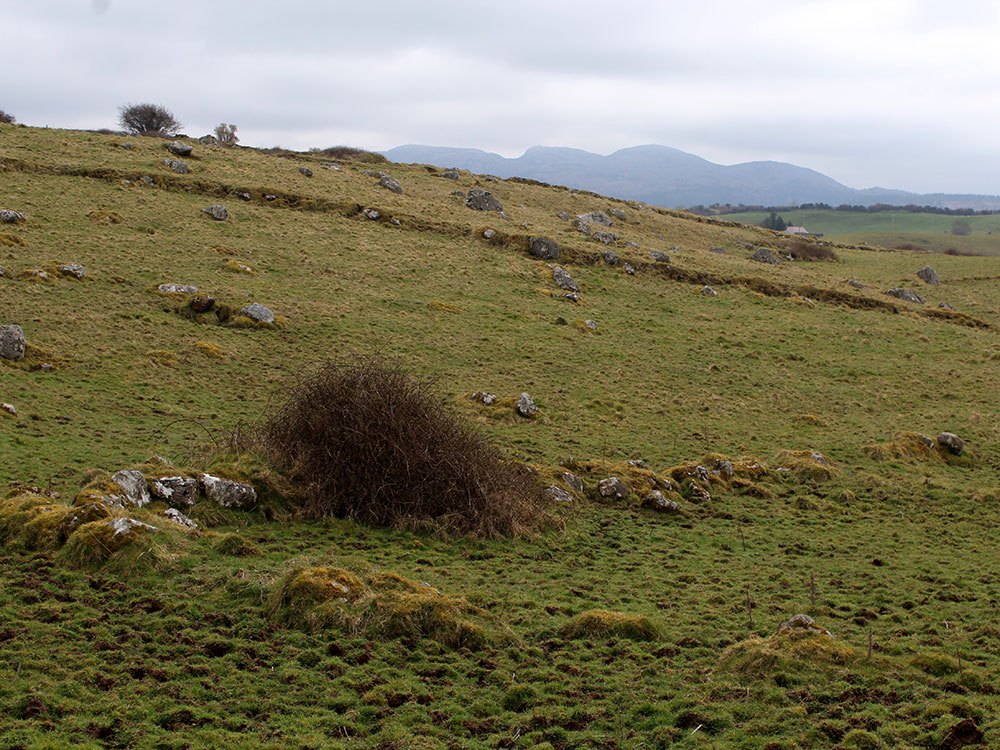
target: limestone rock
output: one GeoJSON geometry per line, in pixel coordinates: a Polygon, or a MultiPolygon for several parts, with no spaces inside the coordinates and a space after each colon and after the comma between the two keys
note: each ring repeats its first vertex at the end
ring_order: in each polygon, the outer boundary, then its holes
{"type": "Polygon", "coordinates": [[[216,300],[210,296],[199,296],[193,298],[190,302],[190,309],[196,313],[204,313],[210,311],[214,308],[216,300]]]}
{"type": "Polygon", "coordinates": [[[570,217],[567,213],[563,211],[559,211],[558,213],[557,211],[557,217],[562,220],[565,221],[569,221],[570,217]]]}
{"type": "Polygon", "coordinates": [[[475,392],[471,395],[471,399],[478,401],[488,406],[494,404],[497,399],[497,395],[484,391],[480,392],[475,392]]]}
{"type": "Polygon", "coordinates": [[[1,410],[13,416],[17,416],[17,411],[16,407],[12,404],[8,403],[0,403],[0,410],[1,410]]]}
{"type": "Polygon", "coordinates": [[[612,222],[611,218],[601,211],[593,211],[588,213],[577,215],[575,220],[579,223],[588,224],[597,224],[603,226],[611,226],[613,222],[612,222]]]}
{"type": "Polygon", "coordinates": [[[194,505],[198,496],[199,487],[197,479],[179,476],[152,478],[149,483],[152,496],[165,501],[173,507],[188,506],[194,505]]]}
{"type": "Polygon", "coordinates": [[[380,219],[380,213],[377,209],[371,208],[367,208],[363,210],[363,214],[370,220],[374,221],[380,219]]]}
{"type": "Polygon", "coordinates": [[[864,284],[860,281],[852,277],[846,281],[846,283],[856,289],[864,289],[864,284]]]}
{"type": "Polygon", "coordinates": [[[252,198],[251,192],[239,190],[234,193],[240,199],[246,201],[250,201],[252,198]]]}
{"type": "Polygon", "coordinates": [[[239,314],[247,317],[255,321],[273,325],[275,319],[273,311],[259,303],[255,302],[240,309],[239,314]]]}
{"type": "Polygon", "coordinates": [[[956,308],[950,304],[946,302],[939,302],[938,307],[940,308],[947,309],[953,311],[955,311],[956,308]]]}
{"type": "Polygon", "coordinates": [[[555,241],[545,237],[537,236],[533,236],[529,238],[529,251],[531,255],[537,258],[545,260],[551,260],[558,259],[560,252],[558,244],[555,241]]]}
{"type": "Polygon", "coordinates": [[[708,285],[704,285],[701,289],[701,293],[707,296],[717,296],[718,292],[708,285]]]}
{"type": "Polygon", "coordinates": [[[584,490],[584,485],[582,479],[578,476],[569,472],[563,472],[562,477],[563,481],[575,492],[583,494],[584,490]]]}
{"type": "Polygon", "coordinates": [[[699,484],[692,482],[689,486],[689,499],[692,503],[699,504],[703,502],[710,502],[712,498],[708,490],[699,484]]]}
{"type": "Polygon", "coordinates": [[[124,496],[126,506],[130,505],[140,508],[152,502],[146,479],[142,472],[134,470],[121,470],[112,475],[111,481],[120,487],[124,496]]]}
{"type": "Polygon", "coordinates": [[[483,237],[486,239],[492,239],[496,234],[496,230],[489,228],[491,229],[486,229],[483,233],[483,237]]]}
{"type": "Polygon", "coordinates": [[[626,214],[624,210],[617,208],[611,208],[607,211],[612,216],[622,221],[626,221],[626,214]]]}
{"type": "Polygon", "coordinates": [[[166,144],[166,149],[176,156],[187,157],[191,155],[193,148],[190,144],[178,141],[172,141],[166,144]]]}
{"type": "Polygon", "coordinates": [[[637,243],[629,240],[625,240],[624,243],[627,247],[638,250],[641,247],[637,243]]]}
{"type": "Polygon", "coordinates": [[[596,321],[592,319],[587,319],[584,321],[584,325],[588,330],[596,332],[598,329],[598,325],[596,321]]]}
{"type": "Polygon", "coordinates": [[[960,455],[964,449],[964,440],[955,434],[948,432],[943,432],[938,434],[937,439],[938,444],[954,455],[960,455]]]}
{"type": "Polygon", "coordinates": [[[734,476],[734,468],[732,462],[726,459],[719,459],[713,472],[718,474],[723,479],[728,481],[734,476]]]}
{"type": "Polygon", "coordinates": [[[248,508],[255,504],[257,497],[255,489],[250,485],[217,477],[206,473],[199,477],[205,497],[227,508],[248,508]]]}
{"type": "Polygon", "coordinates": [[[622,500],[626,498],[628,494],[628,487],[617,475],[600,480],[598,487],[598,491],[601,497],[622,500]]]}
{"type": "Polygon", "coordinates": [[[620,260],[618,254],[611,250],[605,250],[602,254],[604,260],[606,264],[613,266],[617,266],[620,260]]]}
{"type": "Polygon", "coordinates": [[[210,216],[215,220],[222,221],[229,219],[229,212],[225,205],[214,205],[202,209],[202,211],[210,216]]]}
{"type": "Polygon", "coordinates": [[[797,614],[788,620],[780,624],[777,631],[778,635],[785,635],[801,633],[812,633],[832,637],[832,634],[827,630],[816,624],[812,618],[804,614],[797,614]]]}
{"type": "Polygon", "coordinates": [[[709,247],[709,252],[717,254],[725,254],[725,248],[720,246],[709,247]]]}
{"type": "Polygon", "coordinates": [[[157,288],[160,293],[171,293],[194,294],[198,293],[199,289],[195,286],[175,283],[165,283],[159,285],[157,288]]]}
{"type": "Polygon", "coordinates": [[[898,288],[893,288],[886,291],[886,294],[902,300],[919,304],[926,304],[926,299],[918,295],[910,289],[898,288]]]}
{"type": "Polygon", "coordinates": [[[653,490],[644,497],[642,501],[642,505],[663,512],[679,512],[680,508],[679,504],[665,497],[661,491],[657,490],[653,490]]]}
{"type": "Polygon", "coordinates": [[[306,167],[299,167],[298,170],[300,173],[306,177],[313,177],[313,172],[310,168],[306,167]]]}
{"type": "Polygon", "coordinates": [[[274,194],[264,194],[263,197],[265,200],[270,202],[276,200],[277,196],[274,194]]]}
{"type": "Polygon", "coordinates": [[[403,190],[399,182],[387,175],[382,175],[380,179],[380,185],[391,192],[398,194],[402,194],[403,190]]]}
{"type": "Polygon", "coordinates": [[[564,298],[571,302],[578,303],[579,301],[579,293],[570,293],[564,294],[564,298]]]}
{"type": "Polygon", "coordinates": [[[113,529],[113,535],[115,536],[131,534],[137,530],[143,530],[154,531],[158,529],[156,527],[128,517],[118,517],[109,522],[109,526],[113,529]]]}
{"type": "Polygon", "coordinates": [[[169,508],[162,514],[175,523],[194,529],[198,529],[199,525],[175,508],[169,508]]]}
{"type": "Polygon", "coordinates": [[[25,221],[26,219],[25,215],[17,211],[6,209],[0,209],[0,222],[10,224],[20,223],[25,221]]]}
{"type": "Polygon", "coordinates": [[[16,361],[23,359],[26,349],[26,339],[21,327],[13,324],[0,325],[0,358],[16,361]]]}
{"type": "Polygon", "coordinates": [[[151,187],[155,186],[155,182],[151,176],[147,175],[143,175],[140,179],[146,184],[151,187]]]}
{"type": "Polygon", "coordinates": [[[446,179],[457,181],[459,178],[459,173],[455,170],[448,170],[434,176],[440,177],[446,179]]]}
{"type": "Polygon", "coordinates": [[[764,247],[760,247],[755,250],[750,259],[758,262],[775,265],[781,264],[781,261],[770,248],[764,247]]]}
{"type": "Polygon", "coordinates": [[[186,174],[190,172],[188,164],[183,161],[171,159],[164,159],[163,164],[173,171],[182,174],[186,174]]]}
{"type": "Polygon", "coordinates": [[[669,264],[670,262],[670,258],[667,254],[660,251],[650,251],[649,255],[657,262],[669,264]]]}
{"type": "Polygon", "coordinates": [[[599,231],[595,231],[591,236],[593,240],[609,245],[614,244],[619,239],[617,235],[609,232],[599,231]]]}
{"type": "Polygon", "coordinates": [[[114,144],[114,146],[120,148],[128,150],[134,150],[134,144],[129,142],[119,142],[114,144]]]}
{"type": "Polygon", "coordinates": [[[545,497],[556,502],[563,502],[572,503],[574,499],[570,493],[555,485],[551,485],[544,490],[545,497]]]}
{"type": "Polygon", "coordinates": [[[555,266],[552,270],[554,282],[561,288],[573,292],[579,292],[580,288],[577,282],[571,277],[569,273],[559,266],[555,266]]]}
{"type": "Polygon", "coordinates": [[[926,283],[930,285],[936,285],[940,284],[940,280],[935,270],[931,266],[927,266],[915,272],[917,276],[926,283]]]}
{"type": "Polygon", "coordinates": [[[516,402],[516,410],[522,417],[531,418],[537,416],[539,409],[528,393],[522,392],[519,396],[516,402]]]}
{"type": "Polygon", "coordinates": [[[81,280],[85,275],[85,269],[81,264],[73,263],[69,263],[67,264],[61,264],[57,267],[60,273],[65,276],[70,276],[81,280]]]}
{"type": "Polygon", "coordinates": [[[477,188],[471,188],[465,201],[465,205],[473,210],[503,212],[503,207],[500,201],[490,192],[477,188]]]}
{"type": "Polygon", "coordinates": [[[635,275],[637,269],[629,263],[625,263],[623,266],[623,270],[629,275],[635,275]]]}
{"type": "Polygon", "coordinates": [[[577,231],[587,236],[591,236],[593,229],[592,225],[585,223],[577,223],[576,225],[577,231]]]}

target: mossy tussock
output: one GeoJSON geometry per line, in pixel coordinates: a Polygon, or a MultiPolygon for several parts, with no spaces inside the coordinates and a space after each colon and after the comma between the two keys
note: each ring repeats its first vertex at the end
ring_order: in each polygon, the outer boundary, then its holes
{"type": "Polygon", "coordinates": [[[662,637],[660,628],[646,616],[601,609],[594,609],[582,613],[574,618],[559,630],[561,636],[572,639],[596,639],[619,638],[640,641],[655,641],[662,637]]]}
{"type": "Polygon", "coordinates": [[[472,605],[462,597],[445,595],[426,583],[412,580],[387,570],[358,574],[333,566],[296,566],[285,573],[275,585],[266,604],[266,615],[273,621],[314,630],[334,628],[353,636],[360,635],[379,639],[426,638],[451,648],[482,649],[489,645],[498,645],[512,641],[512,632],[487,611],[472,605]]]}
{"type": "Polygon", "coordinates": [[[904,431],[896,434],[892,440],[882,443],[863,445],[863,452],[871,459],[881,462],[898,461],[909,462],[924,461],[964,467],[974,466],[976,457],[967,449],[957,456],[940,445],[933,439],[916,432],[904,431]]]}
{"type": "Polygon", "coordinates": [[[818,631],[808,631],[778,632],[766,638],[755,636],[728,647],[720,658],[720,668],[745,673],[758,674],[790,669],[801,669],[819,665],[846,665],[857,659],[858,653],[854,647],[818,631]]]}

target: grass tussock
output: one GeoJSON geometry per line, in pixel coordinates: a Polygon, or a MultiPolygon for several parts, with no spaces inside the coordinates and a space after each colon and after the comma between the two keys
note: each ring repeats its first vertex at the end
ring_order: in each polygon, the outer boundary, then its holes
{"type": "Polygon", "coordinates": [[[28,550],[46,550],[55,549],[59,544],[58,528],[72,508],[53,501],[53,499],[39,494],[25,492],[6,499],[0,504],[0,538],[6,546],[19,546],[28,550]]]}
{"type": "Polygon", "coordinates": [[[743,673],[765,673],[777,670],[795,669],[811,663],[841,665],[851,663],[857,656],[857,651],[851,646],[826,635],[813,631],[796,631],[788,633],[777,633],[765,638],[755,636],[729,647],[721,656],[720,663],[723,668],[743,673]]]}
{"type": "Polygon", "coordinates": [[[805,261],[820,261],[839,262],[839,257],[832,247],[823,243],[815,242],[802,239],[796,239],[786,244],[785,249],[794,260],[805,261]]]}
{"type": "Polygon", "coordinates": [[[341,145],[315,150],[315,154],[337,160],[357,162],[368,164],[384,164],[389,163],[388,159],[380,154],[359,148],[341,145]]]}
{"type": "Polygon", "coordinates": [[[871,444],[863,446],[864,453],[873,460],[882,462],[895,461],[913,462],[918,461],[927,461],[965,467],[974,465],[975,459],[967,449],[961,455],[954,455],[940,445],[933,439],[916,432],[904,431],[895,435],[893,439],[884,443],[871,444]]]}
{"type": "Polygon", "coordinates": [[[100,210],[93,210],[87,213],[87,218],[96,223],[103,225],[115,225],[124,223],[124,217],[120,214],[114,211],[100,210]]]}
{"type": "Polygon", "coordinates": [[[673,482],[667,477],[660,475],[645,467],[627,461],[621,462],[616,462],[594,459],[592,460],[570,461],[563,464],[564,468],[583,477],[595,482],[608,477],[617,476],[626,484],[631,492],[641,497],[653,490],[672,491],[676,488],[673,482]]]}
{"type": "Polygon", "coordinates": [[[218,345],[209,341],[202,340],[195,343],[195,347],[198,352],[214,359],[222,359],[225,355],[224,350],[218,345]]]}
{"type": "Polygon", "coordinates": [[[817,451],[811,450],[782,450],[776,456],[777,469],[775,471],[780,474],[791,475],[801,482],[810,481],[830,481],[840,473],[830,460],[817,451]]]}
{"type": "Polygon", "coordinates": [[[0,246],[7,247],[23,247],[27,246],[27,242],[24,239],[17,235],[9,233],[0,233],[0,246]]]}
{"type": "Polygon", "coordinates": [[[258,430],[258,442],[272,464],[303,485],[305,497],[302,512],[311,517],[339,516],[374,525],[402,526],[429,523],[448,531],[486,537],[525,536],[553,522],[543,509],[540,489],[524,467],[506,459],[485,437],[446,408],[429,383],[414,378],[399,365],[371,356],[343,363],[328,363],[291,389],[289,397],[258,430]]]}
{"type": "Polygon", "coordinates": [[[213,551],[221,555],[231,557],[247,557],[258,556],[262,553],[259,547],[239,534],[233,532],[222,534],[214,540],[212,547],[213,551]]]}
{"type": "Polygon", "coordinates": [[[308,629],[338,628],[350,634],[388,640],[399,638],[428,638],[451,648],[481,649],[490,643],[510,640],[510,633],[487,612],[468,603],[464,598],[445,595],[425,583],[411,580],[389,571],[377,572],[361,577],[349,571],[332,566],[310,567],[299,566],[291,569],[276,584],[266,604],[267,617],[275,621],[308,629]]]}
{"type": "Polygon", "coordinates": [[[660,629],[646,616],[628,614],[616,611],[596,609],[584,612],[574,618],[559,631],[563,637],[574,639],[599,638],[623,638],[631,640],[648,641],[658,640],[661,636],[660,629]]]}

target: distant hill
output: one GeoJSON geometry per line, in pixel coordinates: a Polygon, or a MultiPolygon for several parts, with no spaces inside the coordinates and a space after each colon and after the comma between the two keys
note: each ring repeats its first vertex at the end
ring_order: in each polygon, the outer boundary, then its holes
{"type": "Polygon", "coordinates": [[[854,189],[816,171],[786,163],[771,161],[748,162],[729,166],[717,164],[677,149],[658,145],[647,145],[622,149],[606,156],[571,148],[534,146],[515,159],[482,150],[416,145],[404,145],[383,152],[387,158],[399,163],[423,163],[457,168],[504,177],[519,176],[668,207],[687,207],[701,204],[794,205],[805,203],[868,205],[883,203],[897,205],[914,204],[953,208],[1000,209],[1000,196],[945,194],[920,194],[884,188],[854,189]]]}

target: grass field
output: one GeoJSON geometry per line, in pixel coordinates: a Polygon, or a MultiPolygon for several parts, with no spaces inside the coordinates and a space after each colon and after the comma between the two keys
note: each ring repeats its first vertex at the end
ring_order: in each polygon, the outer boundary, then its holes
{"type": "Polygon", "coordinates": [[[585,480],[573,503],[553,507],[565,526],[530,539],[482,539],[303,518],[251,470],[267,512],[223,510],[203,500],[189,512],[202,531],[169,529],[157,503],[135,515],[158,527],[142,548],[84,564],[65,546],[39,541],[9,503],[0,508],[0,664],[0,744],[6,747],[681,748],[791,748],[958,747],[981,734],[986,747],[1000,738],[1000,561],[993,550],[1000,521],[996,409],[1000,388],[1000,259],[837,248],[839,262],[756,263],[748,246],[782,247],[785,238],[763,230],[520,181],[489,182],[465,172],[452,182],[421,165],[323,164],[324,157],[195,146],[189,176],[166,170],[164,142],[85,133],[0,125],[0,207],[23,212],[28,221],[0,227],[0,323],[23,326],[33,368],[0,360],[0,401],[16,406],[16,417],[0,411],[0,479],[59,493],[39,502],[64,508],[96,469],[113,472],[161,455],[179,467],[206,468],[238,425],[263,420],[299,378],[325,361],[378,352],[435,381],[443,404],[487,433],[508,455],[557,480],[567,467],[585,480]],[[297,612],[283,593],[303,570],[344,570],[375,591],[364,617],[297,612]],[[235,309],[258,300],[284,319],[278,328],[243,327],[177,313],[185,299],[155,292],[160,283],[192,284],[235,309]],[[436,617],[455,611],[475,621],[476,638],[457,641],[412,618],[385,622],[426,583],[436,617]],[[636,272],[604,263],[602,246],[556,215],[624,209],[614,249],[636,272]],[[717,463],[711,454],[756,460],[767,470],[702,482],[713,498],[699,503],[684,462],[717,463]],[[640,508],[644,476],[623,462],[638,459],[678,485],[679,513],[640,508]],[[565,299],[548,265],[525,252],[531,234],[559,241],[562,265],[582,287],[578,304],[565,299]],[[960,434],[969,446],[961,458],[913,447],[899,432],[960,434]],[[483,389],[509,400],[527,390],[541,409],[535,421],[466,397],[483,389]],[[507,217],[470,210],[451,192],[479,186],[501,199],[507,217]],[[806,613],[834,635],[775,635],[781,621],[806,613]],[[601,499],[597,481],[615,473],[633,480],[626,500],[601,499]],[[926,305],[901,302],[884,292],[901,285],[927,297],[926,305]],[[384,169],[404,187],[396,196],[363,171],[384,169]],[[52,272],[60,262],[85,265],[82,281],[52,272]],[[931,288],[914,275],[929,263],[943,282],[931,288]],[[390,571],[407,580],[384,593],[375,584],[390,571]],[[222,202],[229,220],[214,222],[200,209],[222,202]],[[670,264],[653,262],[651,249],[670,254],[670,264]],[[22,274],[48,268],[48,281],[22,274]]]}
{"type": "MultiPolygon", "coordinates": [[[[939,253],[951,248],[956,250],[986,255],[1000,255],[1000,215],[990,215],[959,217],[934,214],[884,211],[876,213],[827,210],[786,211],[780,214],[789,225],[806,227],[812,233],[823,234],[825,239],[835,242],[890,247],[910,245],[939,253]],[[958,219],[969,222],[972,235],[958,236],[952,234],[952,225],[958,219]]],[[[757,212],[736,214],[726,214],[722,218],[754,225],[760,224],[768,214],[757,212]]]]}

